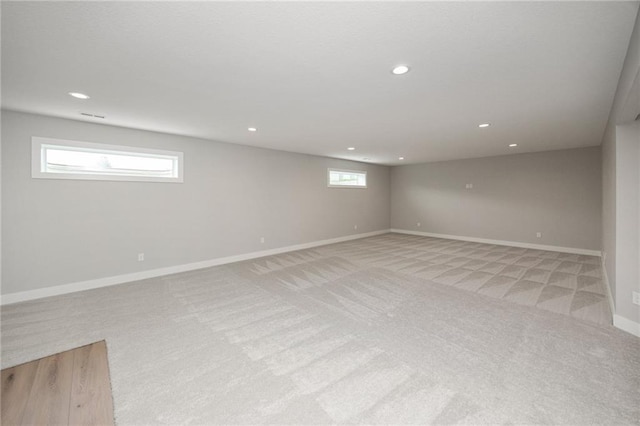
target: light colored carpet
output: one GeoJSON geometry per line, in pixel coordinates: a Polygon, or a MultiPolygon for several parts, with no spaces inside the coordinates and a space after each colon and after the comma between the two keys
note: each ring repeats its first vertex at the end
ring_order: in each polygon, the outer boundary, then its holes
{"type": "MultiPolygon", "coordinates": [[[[318,424],[336,423],[433,424],[640,424],[640,340],[611,326],[570,316],[592,304],[574,301],[579,291],[589,291],[577,279],[566,313],[552,312],[540,297],[545,288],[558,282],[546,279],[533,307],[521,303],[528,298],[485,293],[468,285],[457,287],[451,275],[427,276],[417,262],[450,266],[449,271],[475,265],[454,260],[495,252],[496,247],[394,234],[380,236],[229,265],[4,307],[2,311],[2,368],[105,338],[108,346],[116,422],[120,424],[235,424],[239,423],[318,424]],[[434,262],[433,252],[454,257],[447,262],[434,262]]],[[[590,277],[589,266],[570,269],[567,262],[592,266],[590,258],[560,258],[558,253],[539,252],[524,269],[540,268],[548,258],[561,263],[553,271],[590,277]]],[[[535,253],[508,248],[501,258],[484,258],[488,266],[517,251],[520,263],[535,253]]],[[[495,278],[501,271],[484,268],[495,278]]]]}
{"type": "Polygon", "coordinates": [[[333,249],[333,255],[341,255],[342,250],[350,261],[409,275],[481,294],[547,310],[602,324],[612,324],[612,319],[599,257],[469,242],[395,234],[391,237],[376,240],[365,247],[347,244],[341,245],[339,249],[333,249]]]}

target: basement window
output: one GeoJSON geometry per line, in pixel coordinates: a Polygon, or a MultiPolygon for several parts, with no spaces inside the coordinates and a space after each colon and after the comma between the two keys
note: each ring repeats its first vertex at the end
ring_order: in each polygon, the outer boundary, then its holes
{"type": "Polygon", "coordinates": [[[32,137],[32,178],[95,180],[162,182],[183,183],[183,153],[179,152],[111,145],[37,137],[32,137]]]}
{"type": "Polygon", "coordinates": [[[357,171],[333,169],[328,169],[328,186],[331,187],[356,188],[366,188],[367,186],[366,180],[367,176],[366,171],[357,171]]]}

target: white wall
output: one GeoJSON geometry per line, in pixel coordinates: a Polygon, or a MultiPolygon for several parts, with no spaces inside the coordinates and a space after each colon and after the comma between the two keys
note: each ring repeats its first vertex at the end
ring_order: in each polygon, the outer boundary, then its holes
{"type": "Polygon", "coordinates": [[[617,196],[616,211],[616,314],[640,324],[640,306],[632,304],[632,291],[640,292],[640,277],[639,273],[640,257],[640,244],[639,240],[640,228],[640,121],[629,124],[617,126],[616,131],[616,192],[617,196]]]}
{"type": "MultiPolygon", "coordinates": [[[[625,197],[631,191],[627,169],[640,166],[631,164],[635,160],[626,158],[626,155],[633,155],[631,147],[634,137],[633,122],[640,112],[640,11],[630,40],[626,57],[623,65],[602,144],[602,180],[603,194],[602,217],[602,249],[605,260],[605,273],[608,279],[615,306],[614,313],[614,325],[640,336],[640,327],[638,307],[632,304],[631,291],[637,283],[629,284],[628,277],[633,275],[627,268],[637,269],[637,260],[625,252],[627,245],[626,241],[619,241],[620,237],[630,233],[634,235],[633,217],[629,220],[617,221],[626,216],[627,205],[625,197]],[[626,210],[620,213],[620,209],[626,210]],[[618,276],[623,273],[623,277],[618,276]]],[[[636,215],[635,223],[640,220],[636,215]]]]}
{"type": "Polygon", "coordinates": [[[2,295],[189,263],[385,229],[389,229],[389,171],[387,167],[236,145],[184,137],[8,111],[2,111],[2,263],[2,295]],[[170,150],[184,152],[184,184],[163,183],[33,179],[31,175],[31,136],[37,136],[170,150]],[[327,188],[327,166],[368,171],[368,189],[327,188]],[[136,261],[139,252],[145,252],[145,262],[136,261]],[[259,243],[262,236],[267,240],[265,244],[259,243]]]}
{"type": "Polygon", "coordinates": [[[391,173],[392,212],[391,217],[391,228],[440,234],[599,251],[600,247],[601,165],[600,148],[585,148],[441,162],[393,167],[391,173]],[[472,189],[466,189],[466,183],[474,184],[472,189]],[[537,232],[543,233],[541,238],[536,237],[537,232]]]}

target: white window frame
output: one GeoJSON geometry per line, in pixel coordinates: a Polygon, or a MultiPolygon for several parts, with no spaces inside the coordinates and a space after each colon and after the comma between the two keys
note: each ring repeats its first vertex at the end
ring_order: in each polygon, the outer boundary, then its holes
{"type": "Polygon", "coordinates": [[[327,168],[327,186],[331,188],[335,188],[358,189],[367,189],[368,181],[367,176],[367,172],[363,170],[351,170],[332,168],[327,168]],[[364,174],[365,178],[365,186],[359,185],[337,185],[331,184],[330,176],[332,171],[334,172],[355,173],[360,174],[364,174]]]}
{"type": "Polygon", "coordinates": [[[183,183],[184,162],[182,152],[151,149],[145,148],[94,143],[33,136],[32,141],[32,178],[53,179],[89,180],[112,181],[157,182],[173,183],[183,183]],[[150,157],[168,157],[177,163],[177,176],[171,177],[118,175],[94,173],[72,173],[46,172],[45,167],[45,158],[42,152],[48,147],[75,148],[79,151],[92,151],[96,150],[116,154],[137,154],[150,157]]]}

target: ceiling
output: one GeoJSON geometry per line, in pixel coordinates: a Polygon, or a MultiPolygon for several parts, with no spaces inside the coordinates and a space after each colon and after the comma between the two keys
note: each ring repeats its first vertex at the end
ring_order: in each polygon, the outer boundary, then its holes
{"type": "Polygon", "coordinates": [[[157,2],[2,2],[2,108],[203,138],[226,142],[391,165],[600,145],[638,9],[637,2],[157,2]],[[408,74],[397,76],[390,72],[398,64],[410,65],[408,74]],[[90,94],[90,100],[78,100],[67,95],[72,91],[90,94]],[[106,116],[102,119],[79,115],[83,112],[106,116]],[[492,123],[488,128],[478,128],[480,123],[492,123]]]}

